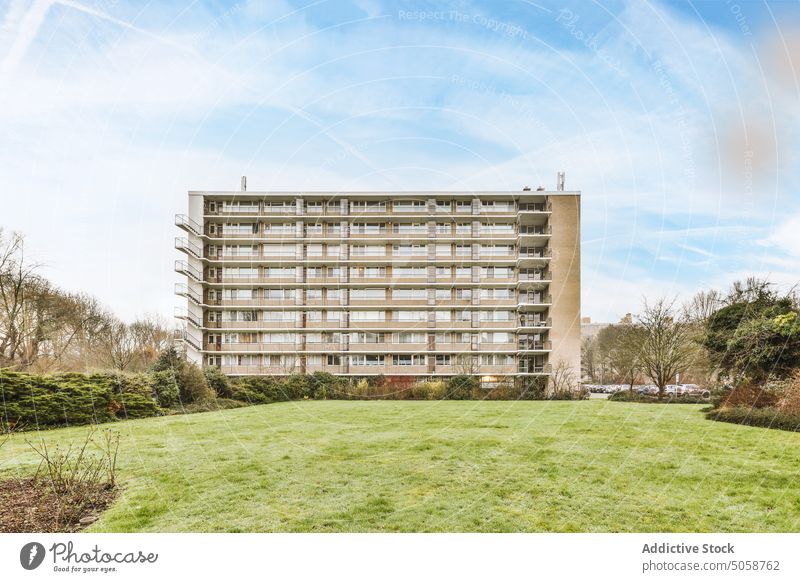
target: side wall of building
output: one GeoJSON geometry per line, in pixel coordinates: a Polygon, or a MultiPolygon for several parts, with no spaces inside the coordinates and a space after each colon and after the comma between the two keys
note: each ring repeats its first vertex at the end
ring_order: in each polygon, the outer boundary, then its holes
{"type": "Polygon", "coordinates": [[[551,339],[552,343],[552,351],[549,361],[554,370],[561,360],[572,368],[576,380],[580,379],[581,362],[580,319],[581,284],[580,267],[580,195],[566,195],[550,196],[552,208],[551,262],[552,282],[550,289],[553,304],[550,313],[552,321],[551,339]]]}

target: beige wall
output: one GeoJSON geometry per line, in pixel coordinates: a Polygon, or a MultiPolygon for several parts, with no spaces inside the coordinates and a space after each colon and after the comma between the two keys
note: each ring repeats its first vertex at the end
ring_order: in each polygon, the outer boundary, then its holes
{"type": "Polygon", "coordinates": [[[550,265],[552,276],[551,292],[553,303],[551,310],[552,326],[550,337],[553,348],[550,358],[550,364],[555,368],[561,359],[566,361],[573,369],[576,380],[580,379],[581,368],[580,353],[580,194],[550,196],[552,207],[551,222],[552,226],[551,245],[553,255],[550,265]]]}

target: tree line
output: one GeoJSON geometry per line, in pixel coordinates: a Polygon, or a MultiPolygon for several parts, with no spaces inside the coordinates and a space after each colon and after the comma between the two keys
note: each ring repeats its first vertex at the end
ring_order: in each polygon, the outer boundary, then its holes
{"type": "Polygon", "coordinates": [[[641,313],[627,316],[619,323],[605,327],[592,337],[584,338],[582,346],[583,377],[593,383],[628,384],[632,390],[634,384],[650,381],[659,388],[659,396],[663,396],[667,385],[680,379],[711,387],[733,387],[743,382],[764,383],[770,380],[788,378],[800,370],[800,301],[794,289],[782,294],[768,281],[754,277],[734,283],[726,293],[713,290],[700,292],[682,305],[664,298],[651,303],[645,300],[641,313]]]}
{"type": "Polygon", "coordinates": [[[131,323],[125,323],[90,294],[69,292],[59,288],[41,274],[41,265],[30,261],[25,254],[25,239],[20,233],[5,234],[0,228],[0,367],[35,373],[62,371],[82,372],[100,369],[109,369],[123,371],[142,371],[151,367],[161,352],[171,343],[173,331],[163,319],[154,315],[142,317],[131,323]]]}

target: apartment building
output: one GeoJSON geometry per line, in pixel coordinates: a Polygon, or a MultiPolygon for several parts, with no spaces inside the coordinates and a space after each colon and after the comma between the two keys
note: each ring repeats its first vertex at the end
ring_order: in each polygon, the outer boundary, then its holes
{"type": "Polygon", "coordinates": [[[505,377],[548,376],[561,361],[580,374],[580,192],[564,190],[562,173],[556,191],[538,190],[462,192],[248,192],[243,178],[241,191],[189,191],[189,213],[175,216],[182,233],[175,246],[186,255],[174,266],[187,279],[176,285],[176,294],[186,298],[186,306],[175,314],[187,324],[181,338],[188,357],[199,364],[218,366],[229,375],[274,375],[321,371],[350,376],[374,375],[428,377],[474,374],[490,385],[505,377]]]}

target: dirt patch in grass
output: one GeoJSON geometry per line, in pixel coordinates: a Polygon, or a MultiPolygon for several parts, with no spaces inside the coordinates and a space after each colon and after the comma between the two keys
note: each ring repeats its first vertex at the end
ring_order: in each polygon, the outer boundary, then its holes
{"type": "Polygon", "coordinates": [[[116,496],[117,489],[103,486],[92,492],[92,502],[86,504],[77,512],[64,509],[69,502],[58,496],[46,481],[28,478],[26,479],[11,479],[0,481],[0,533],[50,533],[75,532],[91,525],[110,504],[116,496]]]}

